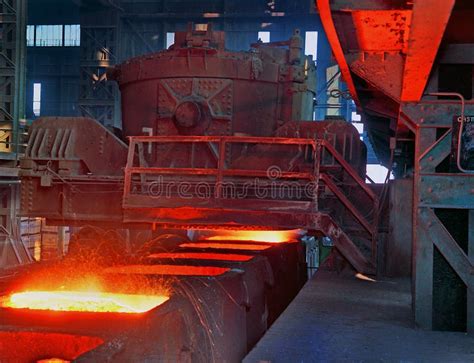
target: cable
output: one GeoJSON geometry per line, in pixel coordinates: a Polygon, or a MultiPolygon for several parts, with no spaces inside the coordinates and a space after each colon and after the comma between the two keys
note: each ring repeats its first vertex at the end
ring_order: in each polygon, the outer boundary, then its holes
{"type": "Polygon", "coordinates": [[[459,130],[458,134],[457,147],[456,163],[459,170],[464,173],[470,174],[474,174],[474,170],[468,170],[463,168],[461,164],[461,157],[462,137],[464,129],[465,111],[465,99],[463,95],[459,93],[451,92],[435,92],[433,93],[429,93],[430,96],[450,96],[459,98],[461,101],[461,118],[459,130]]]}

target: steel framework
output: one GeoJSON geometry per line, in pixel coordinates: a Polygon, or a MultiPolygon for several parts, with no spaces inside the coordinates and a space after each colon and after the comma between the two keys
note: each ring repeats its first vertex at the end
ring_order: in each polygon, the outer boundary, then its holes
{"type": "Polygon", "coordinates": [[[12,263],[22,263],[30,261],[28,254],[17,237],[19,233],[16,212],[19,208],[19,198],[18,171],[15,166],[19,155],[23,150],[23,142],[20,130],[20,119],[24,118],[25,86],[26,20],[26,0],[1,0],[0,5],[0,165],[0,242],[2,246],[0,253],[0,267],[12,263]]]}
{"type": "Polygon", "coordinates": [[[118,40],[119,17],[116,11],[110,10],[106,12],[96,12],[83,9],[81,13],[81,52],[79,106],[83,116],[92,118],[97,120],[104,125],[113,126],[119,126],[120,115],[119,106],[119,93],[116,84],[109,82],[105,82],[105,74],[107,68],[117,63],[119,41],[118,40]]]}
{"type": "MultiPolygon", "coordinates": [[[[412,130],[416,136],[413,201],[414,206],[413,211],[413,259],[414,305],[416,322],[426,329],[433,329],[433,257],[435,246],[467,287],[467,330],[474,333],[474,241],[473,237],[474,221],[474,175],[461,173],[441,173],[436,171],[438,166],[452,153],[453,121],[452,115],[462,115],[462,104],[451,104],[444,102],[427,101],[416,103],[406,103],[402,105],[400,118],[404,124],[412,130]],[[439,208],[456,210],[469,209],[468,248],[463,249],[434,212],[439,208]],[[443,135],[437,137],[437,130],[443,130],[443,135]]],[[[474,114],[474,103],[467,103],[464,110],[468,114],[474,114]]]]}
{"type": "MultiPolygon", "coordinates": [[[[462,172],[461,168],[446,165],[456,152],[453,141],[453,135],[457,137],[456,120],[474,114],[474,102],[456,101],[442,98],[448,95],[439,93],[438,76],[439,49],[441,44],[449,64],[473,64],[472,57],[466,60],[465,53],[472,52],[472,37],[466,37],[465,32],[470,23],[463,20],[466,14],[473,14],[474,8],[466,2],[451,0],[430,0],[414,2],[389,0],[377,1],[317,0],[318,8],[335,56],[354,99],[365,112],[366,125],[379,131],[386,129],[385,134],[380,139],[379,155],[389,165],[387,150],[392,150],[392,162],[394,150],[401,150],[409,161],[406,165],[400,155],[395,158],[400,164],[413,167],[412,252],[414,313],[416,322],[422,327],[428,329],[436,328],[434,323],[435,309],[433,296],[435,292],[436,256],[437,250],[466,288],[467,321],[466,330],[474,333],[474,176],[472,172],[462,172]],[[451,220],[459,219],[462,211],[468,214],[467,239],[453,235],[453,228],[439,217],[440,210],[447,214],[451,220]]],[[[464,309],[451,307],[459,312],[464,309]]],[[[396,201],[403,206],[404,200],[396,201]]]]}
{"type": "Polygon", "coordinates": [[[207,228],[211,222],[213,226],[245,226],[249,228],[301,228],[313,231],[319,231],[333,240],[337,249],[352,265],[357,271],[368,274],[374,274],[377,263],[377,244],[379,199],[356,171],[328,141],[323,139],[304,139],[259,137],[182,136],[146,137],[130,137],[128,160],[125,172],[123,204],[125,223],[161,223],[172,227],[186,225],[195,228],[207,228]],[[232,168],[226,165],[226,154],[235,145],[291,146],[302,155],[310,155],[314,165],[308,171],[284,172],[279,169],[274,177],[270,175],[272,170],[263,168],[232,168]],[[218,145],[216,168],[189,168],[157,167],[149,164],[146,157],[148,150],[160,150],[160,145],[184,144],[197,149],[199,145],[218,145]],[[344,230],[350,220],[368,235],[367,243],[362,246],[356,244],[351,233],[344,230]],[[307,191],[310,182],[314,186],[311,195],[302,192],[300,198],[285,193],[290,185],[302,191],[307,191]],[[169,195],[153,196],[153,190],[158,180],[161,189],[172,191],[169,195]],[[327,203],[328,195],[332,195],[343,208],[339,209],[327,203]],[[335,168],[342,172],[338,179],[333,176],[335,168]],[[367,211],[359,204],[363,199],[368,207],[367,211]],[[184,186],[189,196],[183,196],[180,192],[184,186]],[[208,186],[209,193],[198,193],[208,186]],[[193,184],[199,175],[199,182],[193,189],[193,184]]]}
{"type": "Polygon", "coordinates": [[[24,117],[24,104],[25,100],[24,96],[25,74],[26,32],[26,0],[2,0],[0,3],[0,128],[1,148],[0,157],[4,160],[9,160],[16,159],[17,148],[20,141],[19,136],[19,120],[24,117]]]}

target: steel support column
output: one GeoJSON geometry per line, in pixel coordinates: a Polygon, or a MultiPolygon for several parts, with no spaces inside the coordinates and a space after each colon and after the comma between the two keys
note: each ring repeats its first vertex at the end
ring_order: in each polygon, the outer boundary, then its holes
{"type": "MultiPolygon", "coordinates": [[[[474,335],[474,286],[470,286],[472,288],[468,289],[467,300],[467,332],[474,335]]],[[[471,209],[469,213],[469,224],[468,229],[469,227],[468,246],[468,255],[471,265],[474,266],[474,209],[471,209]]],[[[471,280],[474,273],[474,269],[471,269],[471,280]]]]}
{"type": "Polygon", "coordinates": [[[83,116],[95,119],[105,125],[112,126],[119,126],[120,117],[119,98],[118,86],[113,82],[106,82],[105,76],[106,68],[118,63],[119,29],[120,18],[118,11],[110,9],[102,10],[83,8],[81,11],[81,51],[79,107],[83,116]]]}
{"type": "Polygon", "coordinates": [[[15,160],[18,151],[17,146],[19,142],[19,120],[24,117],[25,87],[26,19],[26,0],[2,0],[0,3],[0,143],[0,157],[4,160],[15,160]]]}
{"type": "Polygon", "coordinates": [[[19,209],[19,185],[12,182],[12,185],[6,185],[0,188],[0,269],[31,262],[31,257],[28,251],[21,241],[19,223],[19,218],[16,213],[19,209]]]}
{"type": "Polygon", "coordinates": [[[428,329],[432,329],[432,309],[433,287],[433,258],[434,248],[424,229],[419,228],[419,216],[421,211],[419,208],[420,199],[419,199],[422,177],[421,179],[420,157],[423,153],[435,140],[435,134],[433,129],[419,129],[416,135],[414,177],[413,194],[413,213],[412,217],[413,223],[413,246],[412,255],[413,261],[412,265],[413,271],[413,280],[412,284],[415,319],[418,324],[423,328],[428,329]]]}
{"type": "MultiPolygon", "coordinates": [[[[451,153],[453,119],[461,114],[461,105],[457,103],[439,102],[410,103],[402,105],[400,117],[413,126],[416,137],[415,160],[414,169],[413,220],[413,297],[415,320],[420,327],[433,330],[433,294],[434,248],[438,250],[467,288],[467,329],[472,332],[474,321],[473,302],[474,280],[473,226],[474,214],[474,175],[461,173],[439,172],[439,166],[451,153]],[[469,210],[469,246],[467,250],[462,248],[459,242],[451,234],[435,213],[437,208],[451,210],[469,210]]],[[[466,105],[466,113],[474,113],[474,104],[470,103],[466,105]]]]}
{"type": "Polygon", "coordinates": [[[19,191],[17,163],[19,155],[22,151],[22,140],[20,134],[20,119],[24,118],[25,106],[25,73],[26,51],[26,0],[0,0],[0,165],[0,179],[1,183],[0,194],[0,268],[12,264],[28,262],[28,257],[18,237],[18,222],[17,215],[19,200],[19,191]]]}

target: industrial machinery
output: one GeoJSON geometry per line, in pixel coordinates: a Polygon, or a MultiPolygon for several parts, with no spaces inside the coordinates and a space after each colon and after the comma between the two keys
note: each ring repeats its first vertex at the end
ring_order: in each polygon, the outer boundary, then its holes
{"type": "Polygon", "coordinates": [[[119,83],[122,95],[123,137],[119,138],[93,119],[67,118],[41,118],[31,126],[29,144],[21,166],[22,188],[22,213],[27,216],[40,216],[57,225],[92,225],[120,228],[191,228],[302,229],[319,232],[334,239],[337,248],[358,271],[373,272],[378,203],[377,198],[365,182],[366,150],[355,128],[342,120],[312,122],[299,120],[311,119],[315,80],[315,64],[302,54],[302,41],[297,31],[291,41],[256,45],[247,54],[224,51],[224,33],[209,30],[203,32],[191,30],[176,35],[176,44],[168,50],[134,59],[109,70],[109,77],[119,83]],[[343,226],[364,231],[367,246],[360,251],[343,230],[343,226]]]}
{"type": "MultiPolygon", "coordinates": [[[[315,88],[315,65],[311,58],[303,55],[301,39],[297,30],[289,41],[253,45],[250,52],[230,52],[225,50],[224,33],[212,31],[210,25],[206,31],[189,30],[176,35],[176,43],[170,49],[130,60],[108,71],[108,79],[118,82],[122,96],[123,134],[114,134],[94,120],[86,118],[41,118],[32,125],[25,158],[21,161],[22,213],[26,216],[43,217],[51,224],[83,227],[73,239],[67,259],[48,268],[57,271],[70,265],[87,266],[107,293],[113,293],[107,309],[102,306],[104,296],[84,297],[73,281],[63,278],[52,286],[25,282],[20,278],[8,286],[0,314],[8,328],[2,330],[5,339],[24,346],[40,335],[44,344],[34,351],[25,351],[25,360],[53,358],[103,361],[115,359],[186,361],[239,361],[294,297],[306,279],[302,245],[298,242],[300,233],[329,237],[337,250],[358,272],[375,274],[379,199],[365,183],[366,150],[356,129],[344,120],[304,121],[312,119],[315,88]],[[126,254],[127,247],[118,234],[104,231],[125,230],[152,230],[156,237],[136,251],[126,254]],[[143,295],[152,286],[165,300],[144,310],[134,308],[135,303],[121,303],[121,294],[143,295]],[[76,302],[69,302],[70,294],[60,295],[58,306],[41,306],[36,295],[27,295],[27,302],[22,304],[23,292],[33,290],[54,295],[59,286],[67,286],[76,302]],[[197,231],[191,242],[183,234],[170,236],[172,230],[197,231]],[[51,341],[64,341],[64,347],[76,347],[70,351],[51,348],[51,341]],[[36,322],[34,331],[22,329],[23,321],[36,322]],[[116,305],[132,307],[134,314],[127,314],[116,305]],[[31,309],[18,320],[17,309],[31,309]],[[145,279],[147,283],[124,283],[135,278],[145,279]],[[83,303],[76,307],[78,295],[83,303]],[[81,320],[71,328],[70,322],[81,320]]],[[[0,348],[0,360],[10,353],[0,348]]]]}

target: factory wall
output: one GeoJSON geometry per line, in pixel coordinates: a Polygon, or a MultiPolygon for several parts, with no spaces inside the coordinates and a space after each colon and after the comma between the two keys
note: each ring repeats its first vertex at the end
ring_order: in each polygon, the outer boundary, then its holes
{"type": "MultiPolygon", "coordinates": [[[[191,1],[183,5],[183,1],[168,1],[148,3],[137,1],[122,1],[123,11],[121,15],[119,60],[123,61],[131,57],[166,49],[166,33],[185,30],[190,21],[197,23],[212,23],[215,30],[226,31],[227,49],[236,51],[249,50],[250,44],[258,41],[258,31],[267,31],[271,33],[271,41],[288,40],[296,27],[302,31],[303,37],[306,31],[318,31],[318,83],[320,90],[317,104],[324,105],[328,102],[325,90],[326,68],[333,63],[329,46],[317,14],[308,13],[303,16],[290,15],[304,12],[310,8],[309,2],[281,2],[279,10],[288,15],[269,18],[252,15],[258,11],[265,12],[266,7],[253,1],[240,1],[214,2],[199,2],[191,1]],[[210,14],[225,10],[228,16],[223,18],[196,18],[196,14],[201,14],[204,10],[210,14]],[[161,16],[144,16],[157,13],[161,16]],[[248,14],[248,16],[238,16],[237,14],[248,14]],[[183,14],[183,8],[188,11],[183,14]],[[179,17],[172,15],[180,13],[179,17]]],[[[33,84],[39,82],[42,86],[41,115],[79,116],[77,104],[79,94],[80,60],[80,47],[46,47],[28,46],[27,66],[26,111],[28,119],[34,119],[33,106],[33,84]]],[[[30,0],[28,25],[61,24],[80,24],[80,9],[77,4],[71,0],[48,0],[44,1],[30,0]]],[[[321,107],[317,107],[316,119],[324,119],[326,110],[321,107]]]]}
{"type": "MultiPolygon", "coordinates": [[[[33,112],[33,86],[36,82],[41,84],[41,116],[79,116],[77,104],[79,89],[79,78],[80,46],[27,46],[26,114],[27,120],[36,118],[33,112]]],[[[30,1],[28,5],[28,25],[54,25],[79,24],[79,7],[71,0],[56,1],[52,0],[30,1]]]]}
{"type": "MultiPolygon", "coordinates": [[[[303,17],[286,16],[273,18],[270,24],[267,19],[254,18],[248,19],[243,18],[221,19],[207,19],[205,23],[212,23],[213,29],[226,32],[226,48],[233,51],[246,51],[250,49],[250,45],[258,41],[258,32],[270,32],[270,41],[281,41],[288,40],[292,35],[295,29],[300,29],[303,37],[307,31],[318,31],[317,69],[318,81],[318,92],[317,103],[322,106],[316,109],[316,119],[324,119],[327,111],[323,106],[327,104],[326,83],[326,69],[334,63],[328,41],[324,33],[319,17],[315,14],[309,14],[303,17]]],[[[122,60],[154,51],[158,51],[166,48],[166,34],[186,30],[188,22],[192,21],[196,24],[204,23],[203,19],[190,17],[185,19],[166,19],[144,18],[138,15],[130,14],[124,18],[121,30],[122,39],[121,48],[121,56],[122,60]]],[[[342,116],[347,118],[347,113],[344,106],[342,116]]]]}

